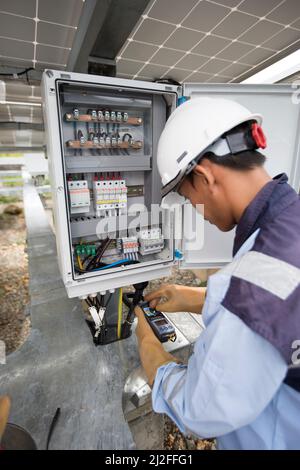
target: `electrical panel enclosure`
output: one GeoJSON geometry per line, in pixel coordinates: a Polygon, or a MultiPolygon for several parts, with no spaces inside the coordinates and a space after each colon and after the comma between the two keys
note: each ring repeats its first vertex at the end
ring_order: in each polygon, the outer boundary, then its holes
{"type": "Polygon", "coordinates": [[[114,289],[127,285],[168,275],[171,267],[174,263],[174,217],[170,211],[161,207],[161,183],[156,163],[156,151],[159,138],[168,117],[177,105],[178,87],[166,85],[47,70],[43,76],[43,104],[54,206],[54,218],[60,271],[69,296],[82,296],[114,289]]]}

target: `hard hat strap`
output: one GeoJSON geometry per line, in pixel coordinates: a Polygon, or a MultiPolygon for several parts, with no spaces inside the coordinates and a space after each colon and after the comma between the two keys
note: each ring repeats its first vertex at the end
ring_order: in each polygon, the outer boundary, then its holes
{"type": "Polygon", "coordinates": [[[236,154],[247,151],[266,147],[266,140],[261,127],[254,121],[245,123],[242,127],[236,128],[226,133],[214,142],[189,163],[185,171],[184,176],[186,176],[193,171],[195,167],[206,154],[211,152],[220,157],[232,154],[236,154]]]}
{"type": "Polygon", "coordinates": [[[206,153],[211,152],[218,156],[224,156],[230,154],[237,154],[243,152],[260,148],[266,148],[266,139],[261,127],[258,123],[251,121],[253,122],[248,122],[226,133],[205,150],[202,154],[202,156],[206,153]]]}

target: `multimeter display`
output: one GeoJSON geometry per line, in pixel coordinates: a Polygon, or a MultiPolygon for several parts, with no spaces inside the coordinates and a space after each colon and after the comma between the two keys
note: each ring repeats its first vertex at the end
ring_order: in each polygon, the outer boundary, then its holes
{"type": "Polygon", "coordinates": [[[165,326],[166,324],[165,318],[164,320],[158,320],[155,322],[157,326],[165,326]]]}
{"type": "Polygon", "coordinates": [[[153,308],[151,308],[147,302],[141,302],[139,305],[143,311],[145,315],[145,317],[148,322],[154,333],[161,342],[174,341],[176,340],[176,333],[174,327],[162,313],[153,308]]]}

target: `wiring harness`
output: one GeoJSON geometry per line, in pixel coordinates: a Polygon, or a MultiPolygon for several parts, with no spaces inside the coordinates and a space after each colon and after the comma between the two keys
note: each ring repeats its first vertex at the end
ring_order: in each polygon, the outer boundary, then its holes
{"type": "Polygon", "coordinates": [[[77,258],[77,262],[75,265],[75,269],[77,273],[82,274],[101,271],[107,269],[123,265],[137,264],[139,261],[133,259],[125,258],[108,264],[101,261],[103,255],[111,243],[111,240],[108,236],[98,247],[95,254],[88,254],[85,258],[81,259],[80,254],[78,254],[78,250],[75,250],[75,254],[77,258]]]}

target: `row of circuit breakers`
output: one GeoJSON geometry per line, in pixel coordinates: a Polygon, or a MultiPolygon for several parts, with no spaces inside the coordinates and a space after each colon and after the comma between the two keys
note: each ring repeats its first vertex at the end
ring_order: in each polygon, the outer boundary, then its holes
{"type": "MultiPolygon", "coordinates": [[[[125,180],[119,176],[115,176],[111,179],[108,177],[100,176],[99,181],[96,176],[93,185],[93,195],[95,210],[98,217],[111,217],[126,214],[127,208],[127,188],[125,180]]],[[[164,247],[164,240],[159,226],[154,228],[141,230],[138,236],[126,237],[118,240],[118,247],[124,257],[131,259],[138,260],[138,253],[144,256],[162,251],[164,247]]],[[[90,212],[91,200],[90,191],[87,180],[69,180],[68,185],[71,208],[71,214],[80,214],[90,212]]],[[[93,249],[89,248],[87,253],[83,252],[79,244],[79,254],[93,255],[93,249]]]]}
{"type": "MultiPolygon", "coordinates": [[[[121,215],[126,213],[127,205],[127,188],[125,180],[118,176],[108,177],[100,176],[98,181],[96,176],[93,182],[93,192],[94,204],[97,217],[105,217],[121,215]]],[[[68,180],[68,187],[70,196],[71,214],[90,212],[91,198],[87,180],[68,180]]]]}

